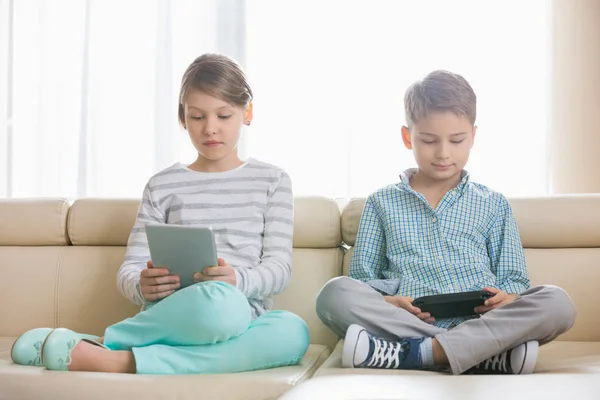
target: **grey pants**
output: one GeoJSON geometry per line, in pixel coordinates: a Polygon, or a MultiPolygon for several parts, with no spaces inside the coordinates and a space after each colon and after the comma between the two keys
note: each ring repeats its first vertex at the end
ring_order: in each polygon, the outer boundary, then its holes
{"type": "Polygon", "coordinates": [[[476,319],[469,320],[451,329],[445,329],[423,322],[414,315],[385,301],[384,296],[365,283],[344,276],[332,279],[323,287],[317,297],[316,311],[323,323],[342,338],[350,324],[358,324],[374,335],[387,339],[396,340],[409,337],[435,337],[445,351],[453,374],[460,374],[483,361],[493,356],[530,340],[537,340],[541,345],[549,342],[572,327],[576,316],[576,309],[568,294],[559,287],[547,285],[532,287],[511,303],[491,311],[476,319]]]}

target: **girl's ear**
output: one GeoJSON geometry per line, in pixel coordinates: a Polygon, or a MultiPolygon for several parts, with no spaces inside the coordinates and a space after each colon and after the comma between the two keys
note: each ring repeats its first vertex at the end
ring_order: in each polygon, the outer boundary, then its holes
{"type": "Polygon", "coordinates": [[[253,118],[253,105],[254,104],[250,103],[244,112],[244,124],[249,126],[250,125],[253,118]]]}
{"type": "Polygon", "coordinates": [[[178,116],[180,124],[186,131],[187,129],[185,118],[185,112],[184,108],[182,104],[179,104],[178,112],[178,116]]]}
{"type": "Polygon", "coordinates": [[[406,126],[402,126],[401,133],[402,133],[402,137],[405,147],[410,150],[412,149],[412,145],[410,131],[408,127],[406,126]]]}

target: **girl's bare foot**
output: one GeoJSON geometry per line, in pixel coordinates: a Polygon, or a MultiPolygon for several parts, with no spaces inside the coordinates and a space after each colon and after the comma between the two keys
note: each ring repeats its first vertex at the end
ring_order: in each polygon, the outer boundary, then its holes
{"type": "Polygon", "coordinates": [[[74,348],[71,353],[71,362],[67,368],[71,371],[83,371],[96,372],[119,373],[136,373],[135,359],[132,352],[126,351],[112,351],[82,340],[74,348]]]}

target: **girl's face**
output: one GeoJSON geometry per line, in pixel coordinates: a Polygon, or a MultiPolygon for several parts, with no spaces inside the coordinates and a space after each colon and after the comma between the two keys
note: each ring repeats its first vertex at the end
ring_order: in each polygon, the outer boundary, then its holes
{"type": "Polygon", "coordinates": [[[237,150],[243,124],[249,124],[252,118],[252,106],[245,110],[198,90],[190,90],[184,103],[185,127],[189,134],[191,140],[199,155],[209,161],[224,163],[239,161],[237,150]]]}

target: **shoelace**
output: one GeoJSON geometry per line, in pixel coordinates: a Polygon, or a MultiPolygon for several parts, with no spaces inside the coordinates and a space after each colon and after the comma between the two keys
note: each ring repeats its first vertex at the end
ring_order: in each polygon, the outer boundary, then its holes
{"type": "Polygon", "coordinates": [[[509,352],[505,351],[488,359],[479,365],[478,368],[492,371],[509,372],[509,367],[507,361],[508,353],[509,352]]]}
{"type": "Polygon", "coordinates": [[[370,337],[371,340],[374,346],[374,351],[372,356],[368,363],[368,367],[381,368],[397,368],[400,364],[400,358],[399,356],[402,351],[402,346],[400,342],[393,342],[383,339],[370,337]]]}

